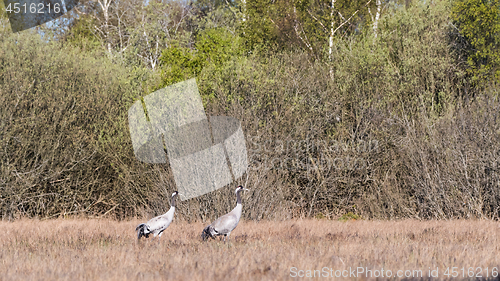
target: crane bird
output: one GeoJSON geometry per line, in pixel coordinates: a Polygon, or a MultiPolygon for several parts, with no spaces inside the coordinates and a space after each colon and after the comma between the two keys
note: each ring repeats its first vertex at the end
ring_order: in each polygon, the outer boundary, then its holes
{"type": "Polygon", "coordinates": [[[248,189],[244,188],[241,185],[236,188],[235,192],[237,199],[237,203],[235,208],[232,211],[225,215],[220,217],[211,224],[204,229],[201,236],[204,241],[210,238],[215,239],[216,236],[224,235],[224,244],[226,241],[226,237],[229,239],[230,234],[237,226],[241,216],[242,212],[242,205],[241,201],[240,192],[244,190],[248,192],[248,189]]]}
{"type": "Polygon", "coordinates": [[[144,235],[147,239],[151,233],[154,234],[154,237],[158,236],[158,241],[159,241],[164,230],[169,226],[173,219],[175,210],[176,203],[175,200],[178,194],[179,194],[177,190],[172,194],[171,201],[171,206],[169,210],[164,214],[153,218],[146,223],[139,224],[136,228],[137,234],[139,239],[144,235]]]}

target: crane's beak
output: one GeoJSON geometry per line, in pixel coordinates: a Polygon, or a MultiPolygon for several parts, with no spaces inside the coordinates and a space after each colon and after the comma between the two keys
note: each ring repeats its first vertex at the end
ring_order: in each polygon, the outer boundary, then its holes
{"type": "Polygon", "coordinates": [[[247,191],[251,191],[249,189],[245,188],[243,188],[243,190],[247,191]]]}

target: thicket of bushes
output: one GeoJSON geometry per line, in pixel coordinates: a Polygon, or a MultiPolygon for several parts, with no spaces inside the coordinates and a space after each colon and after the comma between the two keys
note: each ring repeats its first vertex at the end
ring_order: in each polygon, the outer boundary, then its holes
{"type": "MultiPolygon", "coordinates": [[[[500,146],[497,141],[500,135],[498,88],[493,82],[479,90],[471,85],[464,63],[455,48],[461,38],[450,24],[450,7],[448,3],[435,1],[429,4],[416,3],[406,9],[396,8],[381,21],[379,37],[375,38],[367,31],[336,41],[332,62],[318,59],[301,50],[294,51],[237,53],[228,33],[215,29],[199,35],[199,54],[189,53],[180,46],[163,52],[163,71],[148,78],[141,71],[109,61],[103,54],[81,52],[78,48],[56,42],[43,42],[32,33],[10,34],[3,32],[0,38],[0,209],[3,219],[20,216],[43,217],[77,214],[90,215],[112,215],[118,218],[149,214],[159,214],[168,208],[168,196],[176,188],[168,166],[139,163],[134,157],[127,124],[127,110],[133,102],[153,89],[196,74],[208,115],[225,115],[235,117],[242,121],[251,163],[248,173],[238,181],[252,190],[245,195],[245,216],[250,219],[283,219],[295,216],[314,216],[320,213],[330,218],[349,211],[367,218],[444,218],[483,217],[498,218],[500,206],[500,146]],[[221,52],[214,51],[210,41],[202,38],[220,38],[217,44],[226,46],[221,52]]],[[[234,185],[179,204],[179,217],[189,220],[210,220],[234,207],[234,185]]]]}
{"type": "Polygon", "coordinates": [[[0,76],[1,147],[1,172],[0,207],[3,217],[9,217],[15,214],[43,217],[67,213],[72,214],[86,210],[90,213],[101,213],[119,204],[115,210],[122,212],[136,204],[137,200],[130,186],[121,184],[124,165],[132,171],[137,164],[130,162],[130,152],[127,148],[128,143],[126,105],[131,103],[138,94],[137,88],[129,82],[126,72],[102,59],[84,55],[74,49],[60,46],[56,43],[45,43],[34,34],[19,34],[3,35],[1,39],[0,76]]]}

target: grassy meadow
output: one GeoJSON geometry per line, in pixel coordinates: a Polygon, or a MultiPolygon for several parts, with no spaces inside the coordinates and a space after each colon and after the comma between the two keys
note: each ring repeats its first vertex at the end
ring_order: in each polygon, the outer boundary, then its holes
{"type": "Polygon", "coordinates": [[[490,277],[495,267],[499,268],[500,244],[500,230],[497,222],[489,220],[420,221],[416,220],[388,221],[342,221],[310,219],[275,222],[267,221],[242,221],[232,234],[231,241],[226,244],[219,240],[201,241],[200,235],[204,224],[176,220],[165,232],[160,242],[151,238],[138,241],[134,230],[139,220],[121,221],[102,219],[59,219],[42,221],[22,219],[12,222],[0,221],[0,226],[3,230],[0,234],[0,280],[289,280],[316,271],[316,279],[334,279],[336,274],[344,274],[343,279],[372,280],[384,270],[382,279],[387,279],[387,270],[391,270],[393,278],[401,270],[400,275],[421,274],[416,278],[403,278],[408,280],[428,278],[429,270],[438,270],[438,279],[470,279],[466,275],[486,277],[486,267],[490,277]],[[457,267],[458,277],[454,278],[445,275],[446,268],[457,267]],[[350,270],[361,270],[357,267],[373,272],[354,274],[350,270]]]}

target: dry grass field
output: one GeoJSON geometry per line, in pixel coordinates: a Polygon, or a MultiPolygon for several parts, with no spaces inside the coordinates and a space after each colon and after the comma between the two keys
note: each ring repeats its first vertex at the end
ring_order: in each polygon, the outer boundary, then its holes
{"type": "MultiPolygon", "coordinates": [[[[429,279],[429,267],[440,279],[467,280],[467,274],[486,277],[486,267],[490,280],[500,265],[500,230],[498,222],[486,220],[432,221],[352,221],[344,222],[325,220],[298,220],[278,222],[242,222],[233,233],[231,242],[227,244],[217,240],[202,243],[200,237],[203,224],[174,221],[159,242],[149,239],[138,242],[134,230],[139,220],[129,221],[60,219],[43,221],[35,220],[20,220],[13,222],[0,222],[0,280],[276,280],[303,279],[298,276],[310,274],[314,277],[305,279],[335,279],[335,275],[344,275],[344,279],[374,279],[378,275],[380,279],[395,279],[396,274],[405,275],[421,274],[425,279],[429,279]],[[446,271],[447,267],[457,278],[447,278],[446,271]],[[393,278],[387,278],[390,269],[393,278]],[[457,267],[455,272],[450,267],[457,267]]],[[[423,280],[419,278],[403,278],[423,280]]]]}

